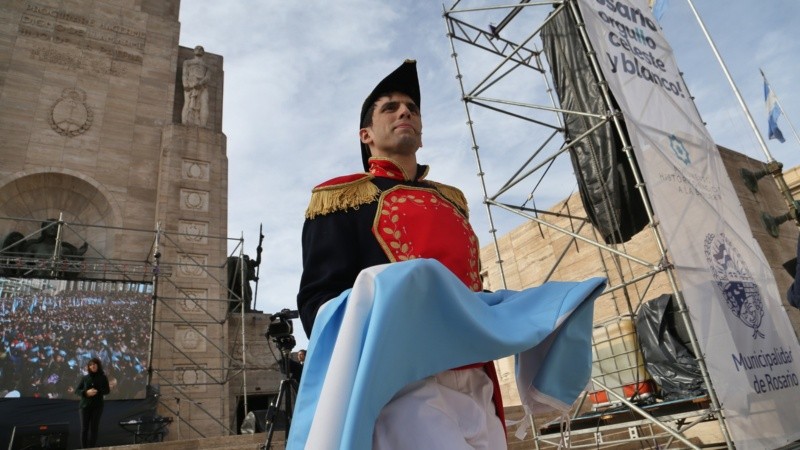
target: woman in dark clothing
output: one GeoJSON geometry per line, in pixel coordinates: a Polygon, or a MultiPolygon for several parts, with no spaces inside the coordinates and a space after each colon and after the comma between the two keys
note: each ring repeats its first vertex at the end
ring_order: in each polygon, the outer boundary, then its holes
{"type": "Polygon", "coordinates": [[[75,391],[81,398],[79,406],[80,410],[81,424],[81,440],[82,448],[94,447],[97,441],[98,429],[104,405],[103,401],[103,397],[109,394],[110,390],[108,379],[103,371],[101,361],[95,357],[90,360],[87,365],[88,374],[83,376],[75,391]]]}

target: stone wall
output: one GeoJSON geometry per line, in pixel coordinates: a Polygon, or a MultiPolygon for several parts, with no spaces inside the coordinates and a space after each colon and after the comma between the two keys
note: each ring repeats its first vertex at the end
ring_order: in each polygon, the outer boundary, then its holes
{"type": "Polygon", "coordinates": [[[9,0],[0,2],[0,219],[0,237],[15,231],[27,235],[37,232],[43,220],[60,217],[68,226],[64,242],[89,244],[86,260],[125,262],[126,269],[102,276],[127,280],[133,264],[139,269],[158,265],[152,370],[153,383],[161,387],[160,414],[181,417],[181,436],[172,432],[170,439],[228,434],[231,422],[228,305],[224,265],[227,254],[227,216],[228,168],[225,136],[222,132],[223,64],[220,55],[204,54],[195,60],[208,76],[206,85],[195,98],[207,113],[205,123],[183,123],[182,111],[186,102],[183,75],[184,61],[196,59],[194,49],[179,46],[179,0],[9,0]]]}

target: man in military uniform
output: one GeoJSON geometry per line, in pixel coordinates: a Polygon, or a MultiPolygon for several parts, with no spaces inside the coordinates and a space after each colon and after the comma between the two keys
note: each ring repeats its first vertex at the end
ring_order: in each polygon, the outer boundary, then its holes
{"type": "MultiPolygon", "coordinates": [[[[477,292],[482,289],[479,271],[479,243],[468,221],[467,203],[461,191],[453,187],[427,180],[428,167],[417,163],[416,152],[422,145],[422,128],[419,86],[415,61],[406,61],[377,85],[362,105],[359,135],[365,172],[335,178],[313,188],[302,236],[304,268],[298,295],[298,307],[305,331],[310,336],[320,306],[352,287],[361,270],[377,265],[419,258],[432,258],[443,264],[471,290],[477,292]]],[[[506,448],[500,396],[493,364],[477,360],[474,364],[443,372],[406,386],[382,410],[376,422],[373,437],[373,449],[497,449],[506,448]]]]}

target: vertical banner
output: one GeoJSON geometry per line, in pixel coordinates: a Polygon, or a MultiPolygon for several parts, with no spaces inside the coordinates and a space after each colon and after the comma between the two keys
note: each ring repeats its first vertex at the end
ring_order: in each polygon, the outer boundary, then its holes
{"type": "Polygon", "coordinates": [[[743,210],[714,143],[703,124],[682,80],[671,49],[647,6],[646,0],[578,0],[580,10],[603,73],[624,115],[633,148],[676,272],[716,392],[732,437],[738,449],[774,448],[800,438],[800,352],[797,339],[782,305],[773,274],[759,246],[753,237],[743,210]]]}

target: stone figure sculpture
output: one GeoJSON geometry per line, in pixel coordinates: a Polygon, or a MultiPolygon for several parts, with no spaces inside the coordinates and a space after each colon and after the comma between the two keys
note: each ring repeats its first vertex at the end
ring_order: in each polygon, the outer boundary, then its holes
{"type": "Polygon", "coordinates": [[[256,272],[256,268],[260,263],[260,253],[259,257],[255,260],[250,259],[249,255],[244,255],[241,260],[237,257],[228,257],[226,261],[228,294],[229,304],[229,311],[233,311],[242,302],[246,313],[252,311],[251,304],[253,297],[252,289],[250,285],[250,281],[259,281],[256,272]],[[242,278],[242,268],[244,272],[244,284],[242,278]]]}
{"type": "Polygon", "coordinates": [[[3,240],[0,249],[0,258],[3,264],[0,268],[0,275],[15,277],[47,277],[76,278],[80,273],[80,269],[73,263],[83,261],[83,256],[88,249],[88,243],[84,242],[79,248],[69,243],[62,241],[56,254],[58,228],[57,219],[49,219],[41,223],[40,232],[38,238],[25,239],[22,233],[15,231],[10,232],[3,240]],[[47,264],[46,261],[51,261],[57,263],[55,265],[47,264]],[[58,261],[53,260],[57,256],[58,261]]]}
{"type": "Polygon", "coordinates": [[[182,112],[182,124],[187,125],[206,126],[209,114],[208,103],[208,84],[211,79],[211,70],[204,60],[204,49],[201,45],[194,48],[194,57],[183,62],[183,68],[182,79],[184,94],[184,104],[182,112]]]}

